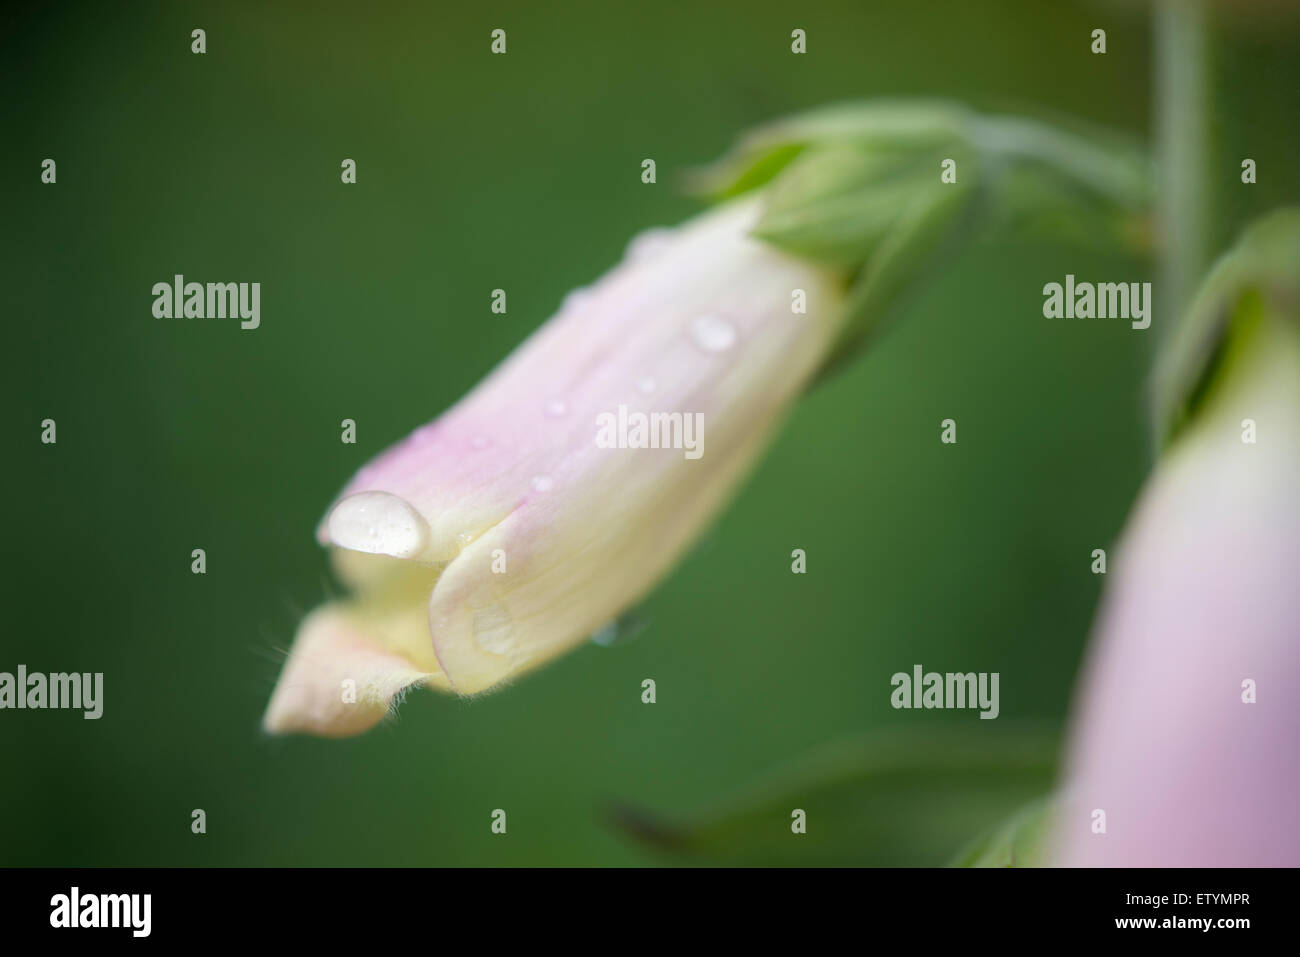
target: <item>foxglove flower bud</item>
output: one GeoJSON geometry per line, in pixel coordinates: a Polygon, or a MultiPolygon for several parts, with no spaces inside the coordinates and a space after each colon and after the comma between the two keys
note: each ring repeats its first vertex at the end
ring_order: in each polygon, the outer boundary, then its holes
{"type": "Polygon", "coordinates": [[[422,684],[467,695],[487,690],[563,653],[644,596],[691,544],[744,478],[789,407],[816,375],[857,347],[929,268],[936,249],[959,230],[984,168],[1006,170],[1014,161],[986,162],[968,114],[958,109],[894,104],[814,114],[762,131],[706,178],[723,204],[674,230],[658,231],[635,242],[622,262],[590,288],[570,295],[559,312],[455,407],[367,465],[350,481],[318,530],[352,596],[315,611],[303,622],[263,721],[269,731],[355,734],[378,722],[407,686],[422,684]],[[970,157],[966,171],[947,177],[942,158],[970,157]]]}
{"type": "Polygon", "coordinates": [[[1168,444],[1127,525],[1103,601],[1075,718],[1062,810],[1056,819],[1057,860],[1068,865],[1141,866],[1244,866],[1300,864],[1300,832],[1295,828],[1296,794],[1300,786],[1300,712],[1293,690],[1300,685],[1300,270],[1300,211],[1287,211],[1262,221],[1217,265],[1159,369],[1156,403],[1168,444]]]}
{"type": "Polygon", "coordinates": [[[842,280],[831,270],[787,256],[748,236],[760,213],[757,199],[740,199],[633,247],[627,260],[590,288],[573,294],[559,312],[459,404],[365,467],[349,483],[317,533],[321,541],[337,550],[337,567],[356,597],[316,612],[305,621],[265,718],[268,730],[352,734],[381,718],[394,695],[413,681],[474,695],[542,663],[575,645],[643,596],[682,554],[743,478],[790,404],[827,356],[841,322],[842,280]],[[807,313],[791,312],[794,290],[806,297],[807,313]],[[355,701],[339,693],[351,678],[355,701]]]}

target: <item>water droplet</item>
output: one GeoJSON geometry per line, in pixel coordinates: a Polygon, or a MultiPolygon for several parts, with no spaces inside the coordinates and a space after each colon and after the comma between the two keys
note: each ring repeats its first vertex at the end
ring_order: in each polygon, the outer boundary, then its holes
{"type": "Polygon", "coordinates": [[[475,611],[473,623],[473,637],[475,642],[482,650],[499,655],[510,655],[514,649],[514,641],[512,635],[512,621],[506,609],[501,604],[496,604],[475,611]]]}
{"type": "Polygon", "coordinates": [[[640,392],[647,395],[654,393],[657,387],[657,382],[653,377],[647,376],[643,376],[637,382],[637,387],[640,392]]]}
{"type": "Polygon", "coordinates": [[[459,548],[462,549],[466,547],[474,541],[476,536],[471,532],[462,532],[457,536],[456,541],[459,548]]]}
{"type": "Polygon", "coordinates": [[[664,227],[655,227],[643,231],[635,236],[629,243],[624,256],[630,261],[637,262],[652,258],[670,245],[674,230],[664,227]]]}
{"type": "Polygon", "coordinates": [[[592,633],[590,641],[602,647],[613,647],[629,643],[641,634],[649,624],[649,616],[640,608],[634,608],[592,633]]]}
{"type": "Polygon", "coordinates": [[[531,485],[534,490],[538,492],[545,492],[549,490],[553,487],[553,481],[551,477],[546,475],[536,475],[531,481],[531,485]]]}
{"type": "Polygon", "coordinates": [[[548,416],[556,418],[564,416],[567,412],[567,405],[562,399],[551,399],[546,404],[545,411],[548,416]]]}
{"type": "Polygon", "coordinates": [[[399,558],[411,558],[421,553],[427,545],[429,532],[426,522],[410,504],[398,496],[383,491],[367,491],[347,496],[334,507],[329,516],[328,529],[330,541],[339,547],[368,554],[381,554],[399,558]]]}
{"type": "Polygon", "coordinates": [[[711,314],[707,314],[695,318],[690,327],[691,337],[699,347],[708,352],[719,353],[730,349],[735,343],[737,336],[735,328],[727,321],[711,314]]]}

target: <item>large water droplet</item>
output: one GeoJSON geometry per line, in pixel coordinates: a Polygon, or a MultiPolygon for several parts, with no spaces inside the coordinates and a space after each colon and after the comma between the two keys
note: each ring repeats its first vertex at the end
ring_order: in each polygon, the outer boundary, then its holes
{"type": "Polygon", "coordinates": [[[339,547],[365,553],[386,555],[397,558],[412,558],[423,552],[428,542],[429,530],[425,521],[410,504],[398,496],[383,491],[367,491],[345,497],[331,511],[328,521],[329,540],[339,547]]]}
{"type": "Polygon", "coordinates": [[[691,337],[698,346],[707,352],[718,353],[726,351],[734,345],[737,335],[735,328],[726,320],[710,314],[706,314],[696,318],[691,324],[690,329],[691,337]]]}

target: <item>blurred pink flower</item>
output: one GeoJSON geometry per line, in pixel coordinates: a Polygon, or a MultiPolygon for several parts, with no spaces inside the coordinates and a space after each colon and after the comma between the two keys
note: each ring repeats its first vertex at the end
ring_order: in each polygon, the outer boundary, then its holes
{"type": "Polygon", "coordinates": [[[1300,420],[1300,332],[1292,316],[1271,314],[1256,296],[1243,318],[1249,331],[1238,336],[1205,405],[1165,456],[1141,495],[1114,560],[1076,710],[1058,837],[1057,861],[1070,866],[1191,866],[1300,865],[1300,702],[1300,420]],[[1246,418],[1254,421],[1257,442],[1243,442],[1246,418]],[[1257,700],[1246,704],[1246,681],[1255,683],[1257,700]],[[1105,833],[1094,833],[1096,812],[1104,812],[1105,833]]]}

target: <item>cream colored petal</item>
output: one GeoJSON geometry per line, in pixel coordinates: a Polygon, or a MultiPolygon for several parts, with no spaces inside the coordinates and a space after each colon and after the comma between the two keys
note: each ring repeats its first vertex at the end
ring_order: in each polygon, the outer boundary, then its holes
{"type": "Polygon", "coordinates": [[[320,608],[304,619],[266,711],[262,725],[270,733],[307,732],[325,736],[340,737],[359,733],[379,722],[389,710],[395,698],[411,685],[434,677],[399,655],[383,648],[367,635],[364,623],[335,604],[320,608]]]}
{"type": "Polygon", "coordinates": [[[624,262],[579,294],[458,405],[359,471],[320,528],[322,540],[342,548],[343,577],[367,598],[401,578],[403,600],[417,600],[428,625],[401,629],[403,643],[383,642],[431,670],[442,669],[456,692],[475,694],[573,647],[645,595],[691,544],[728,498],[835,341],[842,316],[843,277],[776,251],[748,235],[759,214],[758,202],[745,199],[634,243],[624,262]],[[703,422],[691,455],[683,448],[607,448],[598,438],[599,422],[624,410],[633,415],[668,414],[703,422]],[[402,564],[431,569],[425,582],[403,576],[402,564]],[[791,308],[795,299],[807,301],[806,313],[791,308]],[[437,659],[419,657],[427,644],[437,659]]]}
{"type": "Polygon", "coordinates": [[[681,459],[681,450],[602,450],[601,482],[567,485],[563,474],[552,488],[535,496],[463,552],[445,569],[429,602],[429,618],[438,660],[453,689],[462,694],[478,693],[545,662],[580,643],[625,608],[639,600],[680,557],[742,479],[771,436],[777,416],[770,414],[749,420],[747,430],[714,438],[707,469],[681,459]],[[674,456],[680,465],[649,467],[650,460],[674,456]]]}
{"type": "Polygon", "coordinates": [[[336,569],[357,597],[305,626],[268,717],[268,727],[351,734],[376,722],[400,689],[416,680],[472,695],[517,676],[581,642],[644,596],[694,541],[743,479],[787,410],[831,350],[842,321],[844,276],[785,255],[748,235],[759,215],[759,202],[746,198],[634,243],[623,262],[578,295],[456,406],[374,460],[355,475],[317,530],[320,541],[335,548],[336,569]],[[682,423],[669,448],[608,447],[601,422],[623,413],[672,416],[704,425],[689,438],[682,423]],[[364,665],[365,703],[347,712],[336,702],[339,682],[364,665]]]}

